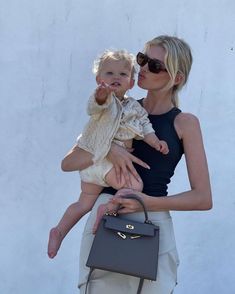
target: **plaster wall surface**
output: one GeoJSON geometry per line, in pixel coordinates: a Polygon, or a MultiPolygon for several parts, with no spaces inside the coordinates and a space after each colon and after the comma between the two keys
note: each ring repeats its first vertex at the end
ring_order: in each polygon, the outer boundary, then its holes
{"type": "MultiPolygon", "coordinates": [[[[106,48],[125,48],[134,53],[140,51],[147,40],[161,34],[175,35],[184,38],[191,46],[194,58],[194,63],[188,84],[180,94],[181,109],[186,112],[192,112],[200,118],[210,172],[214,203],[213,210],[206,212],[173,212],[177,243],[181,262],[179,269],[178,283],[175,294],[235,294],[234,277],[235,258],[234,247],[235,209],[234,190],[235,100],[234,87],[235,65],[235,2],[231,0],[197,1],[187,0],[144,1],[108,0],[94,1],[90,0],[32,1],[0,0],[0,125],[0,191],[0,293],[7,294],[56,294],[78,293],[77,287],[79,246],[86,217],[76,226],[66,238],[55,260],[49,260],[46,254],[48,231],[57,222],[67,206],[78,198],[80,191],[80,182],[78,173],[63,173],[60,169],[60,161],[74,143],[87,119],[86,110],[86,100],[96,85],[91,69],[94,58],[106,48]]],[[[184,158],[177,168],[175,175],[169,187],[169,195],[189,189],[184,158]]],[[[136,87],[129,93],[139,99],[146,93],[136,87]]]]}

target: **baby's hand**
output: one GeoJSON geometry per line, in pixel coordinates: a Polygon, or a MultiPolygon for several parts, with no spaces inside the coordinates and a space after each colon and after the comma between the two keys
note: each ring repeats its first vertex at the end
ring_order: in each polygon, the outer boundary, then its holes
{"type": "Polygon", "coordinates": [[[107,99],[109,94],[113,91],[113,88],[103,82],[101,82],[96,89],[95,94],[95,98],[98,104],[102,104],[106,102],[107,99]]]}
{"type": "Polygon", "coordinates": [[[157,144],[156,149],[160,152],[165,155],[169,153],[169,150],[168,146],[166,142],[162,140],[159,140],[158,145],[157,144]]]}

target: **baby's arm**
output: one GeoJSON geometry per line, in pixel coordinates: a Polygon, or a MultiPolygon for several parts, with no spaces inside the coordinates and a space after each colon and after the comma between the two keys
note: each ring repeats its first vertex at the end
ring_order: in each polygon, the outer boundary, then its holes
{"type": "Polygon", "coordinates": [[[107,109],[112,102],[113,100],[111,93],[113,90],[113,88],[109,86],[102,82],[96,89],[94,93],[94,94],[91,95],[88,101],[87,110],[87,112],[89,116],[93,116],[94,119],[99,119],[100,116],[105,109],[107,109]]]}
{"type": "Polygon", "coordinates": [[[167,143],[165,141],[161,140],[157,137],[153,128],[152,125],[149,120],[147,111],[137,102],[136,101],[135,105],[138,115],[137,119],[138,118],[139,119],[142,126],[144,135],[144,139],[143,139],[147,144],[164,154],[167,154],[169,151],[167,143]]]}
{"type": "Polygon", "coordinates": [[[113,90],[113,88],[103,82],[101,82],[101,83],[96,89],[95,94],[95,98],[96,102],[100,105],[103,105],[107,100],[109,95],[113,90]]]}
{"type": "Polygon", "coordinates": [[[153,132],[145,135],[143,140],[149,145],[154,148],[158,151],[164,154],[168,154],[169,151],[168,146],[166,142],[162,140],[159,140],[159,139],[154,132],[153,132]]]}

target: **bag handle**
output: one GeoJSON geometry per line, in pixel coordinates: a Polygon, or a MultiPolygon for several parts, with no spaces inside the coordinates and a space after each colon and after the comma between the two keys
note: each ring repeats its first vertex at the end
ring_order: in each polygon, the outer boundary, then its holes
{"type": "MultiPolygon", "coordinates": [[[[149,220],[148,215],[144,201],[141,198],[141,197],[135,194],[127,194],[129,195],[121,196],[121,198],[129,199],[133,199],[139,202],[141,205],[142,206],[145,217],[145,223],[151,224],[153,223],[149,220]]],[[[118,211],[121,207],[121,205],[120,205],[117,210],[117,213],[118,211]]]]}

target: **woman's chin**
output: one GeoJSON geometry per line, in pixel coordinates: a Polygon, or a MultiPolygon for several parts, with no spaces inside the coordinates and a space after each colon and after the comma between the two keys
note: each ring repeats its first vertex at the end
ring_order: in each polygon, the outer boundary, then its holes
{"type": "Polygon", "coordinates": [[[148,89],[144,86],[144,82],[143,79],[138,79],[137,85],[139,85],[137,86],[143,89],[147,90],[148,89]]]}

